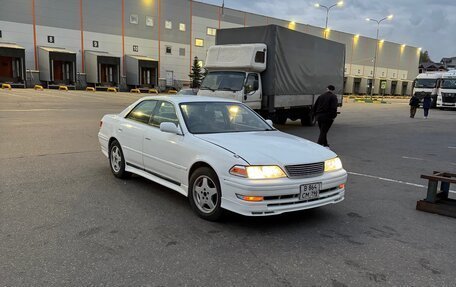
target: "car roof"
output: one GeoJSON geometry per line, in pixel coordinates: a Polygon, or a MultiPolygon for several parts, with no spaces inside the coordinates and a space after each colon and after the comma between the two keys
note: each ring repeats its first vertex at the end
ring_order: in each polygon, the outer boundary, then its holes
{"type": "Polygon", "coordinates": [[[194,102],[230,102],[239,103],[238,101],[224,98],[212,97],[203,96],[187,95],[172,95],[168,96],[147,96],[140,99],[140,101],[145,100],[163,100],[175,103],[176,104],[194,102]]]}

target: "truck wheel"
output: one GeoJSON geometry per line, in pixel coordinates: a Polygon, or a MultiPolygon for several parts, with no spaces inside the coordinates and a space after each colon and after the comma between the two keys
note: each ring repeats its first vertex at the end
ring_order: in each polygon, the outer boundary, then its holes
{"type": "Polygon", "coordinates": [[[283,125],[286,123],[287,119],[288,118],[286,113],[278,112],[276,112],[272,119],[274,124],[283,125]]]}
{"type": "Polygon", "coordinates": [[[312,112],[309,111],[304,114],[301,119],[301,125],[304,126],[314,126],[316,123],[316,119],[312,112]]]}

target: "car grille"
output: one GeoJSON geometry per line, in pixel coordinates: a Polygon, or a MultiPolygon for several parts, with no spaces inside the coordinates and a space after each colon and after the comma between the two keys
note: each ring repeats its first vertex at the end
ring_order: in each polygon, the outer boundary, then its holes
{"type": "Polygon", "coordinates": [[[456,103],[456,95],[453,93],[442,93],[442,98],[443,102],[448,103],[456,103]]]}
{"type": "Polygon", "coordinates": [[[289,176],[289,177],[293,178],[304,177],[310,177],[317,176],[323,174],[324,170],[324,162],[319,162],[317,163],[305,164],[295,165],[291,165],[285,166],[285,168],[289,176]]]}

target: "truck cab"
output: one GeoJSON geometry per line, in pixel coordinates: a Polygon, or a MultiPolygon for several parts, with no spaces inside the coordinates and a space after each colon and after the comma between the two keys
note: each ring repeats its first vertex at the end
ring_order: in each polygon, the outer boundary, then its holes
{"type": "Polygon", "coordinates": [[[446,108],[456,108],[456,71],[450,71],[442,74],[437,91],[437,97],[436,106],[441,109],[446,108]]]}
{"type": "Polygon", "coordinates": [[[423,73],[418,75],[414,81],[413,94],[419,98],[422,103],[423,98],[427,95],[431,96],[432,102],[431,107],[435,107],[438,100],[437,97],[438,93],[438,89],[439,83],[443,73],[441,72],[429,72],[423,73]]]}
{"type": "Polygon", "coordinates": [[[201,96],[210,96],[233,99],[237,100],[246,104],[257,111],[261,108],[262,92],[262,87],[261,74],[266,68],[266,60],[267,46],[264,44],[240,44],[238,45],[218,45],[210,47],[207,54],[205,69],[206,68],[208,72],[202,83],[198,93],[201,96]]]}

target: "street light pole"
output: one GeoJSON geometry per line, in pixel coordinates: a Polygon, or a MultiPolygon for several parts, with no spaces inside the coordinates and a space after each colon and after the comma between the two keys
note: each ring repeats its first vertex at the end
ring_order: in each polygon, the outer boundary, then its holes
{"type": "Polygon", "coordinates": [[[344,2],[342,1],[340,1],[330,6],[328,6],[322,5],[318,3],[317,3],[313,5],[317,8],[322,8],[326,9],[326,13],[325,28],[324,32],[325,32],[324,36],[325,40],[327,38],[328,26],[328,22],[330,9],[336,6],[343,6],[344,2]]]}
{"type": "Polygon", "coordinates": [[[370,94],[371,101],[372,100],[374,87],[375,78],[376,68],[376,64],[378,51],[379,39],[379,35],[380,23],[384,21],[385,20],[391,20],[393,17],[392,13],[391,15],[390,15],[379,20],[374,19],[370,18],[366,18],[367,21],[373,21],[377,23],[376,40],[375,52],[374,57],[373,71],[371,87],[370,94]]]}

